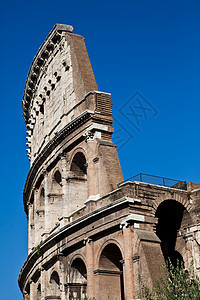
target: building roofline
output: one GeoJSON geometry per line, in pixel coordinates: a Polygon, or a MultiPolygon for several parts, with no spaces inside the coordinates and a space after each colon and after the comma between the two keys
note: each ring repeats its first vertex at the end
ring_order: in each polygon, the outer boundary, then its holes
{"type": "Polygon", "coordinates": [[[22,103],[23,111],[23,115],[26,125],[29,117],[29,109],[32,97],[32,95],[34,92],[34,88],[37,82],[38,75],[43,64],[45,60],[49,55],[50,51],[50,49],[53,49],[57,42],[60,40],[62,31],[72,33],[74,28],[70,25],[60,24],[55,24],[53,28],[46,38],[42,45],[40,47],[37,53],[34,58],[29,70],[25,85],[22,103]]]}

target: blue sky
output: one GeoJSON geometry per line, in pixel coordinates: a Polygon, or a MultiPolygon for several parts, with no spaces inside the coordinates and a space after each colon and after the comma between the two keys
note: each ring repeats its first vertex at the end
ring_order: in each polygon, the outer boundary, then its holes
{"type": "Polygon", "coordinates": [[[200,126],[200,20],[200,2],[196,0],[175,0],[91,1],[37,1],[18,1],[2,2],[0,14],[1,29],[1,56],[0,60],[1,74],[1,106],[0,131],[1,141],[0,154],[1,176],[0,247],[1,266],[0,271],[1,293],[1,300],[21,300],[22,296],[17,285],[18,273],[27,255],[27,223],[22,203],[22,192],[29,166],[26,154],[26,135],[22,112],[21,102],[27,74],[32,61],[38,49],[55,23],[61,23],[73,25],[75,33],[83,35],[86,39],[86,44],[99,89],[105,92],[111,92],[116,132],[113,140],[119,143],[119,157],[125,179],[141,172],[194,182],[200,182],[199,138],[200,126]],[[145,112],[138,108],[139,104],[146,107],[145,112]]]}

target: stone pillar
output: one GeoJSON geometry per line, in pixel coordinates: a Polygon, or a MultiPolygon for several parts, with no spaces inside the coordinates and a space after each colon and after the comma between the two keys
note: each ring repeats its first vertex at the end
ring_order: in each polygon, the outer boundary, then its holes
{"type": "Polygon", "coordinates": [[[26,292],[23,293],[24,299],[25,300],[30,300],[30,297],[28,293],[26,292]]]}
{"type": "Polygon", "coordinates": [[[49,233],[50,227],[50,218],[49,205],[50,207],[49,198],[49,181],[48,174],[46,170],[44,170],[44,181],[45,197],[45,227],[44,225],[45,229],[45,233],[49,233]]]}
{"type": "Polygon", "coordinates": [[[96,175],[93,159],[95,156],[94,149],[95,151],[95,141],[94,141],[92,133],[88,132],[86,134],[86,141],[88,145],[88,156],[87,154],[88,160],[87,176],[88,182],[88,198],[92,200],[93,200],[98,193],[99,195],[99,191],[96,188],[96,187],[95,183],[97,182],[96,178],[97,174],[96,175]]]}
{"type": "Polygon", "coordinates": [[[29,202],[28,205],[28,253],[30,253],[32,248],[34,244],[34,204],[29,202]]]}
{"type": "Polygon", "coordinates": [[[33,210],[34,218],[34,246],[37,246],[39,244],[40,240],[40,233],[41,235],[39,228],[39,215],[38,198],[38,189],[34,188],[33,190],[34,196],[34,212],[33,210]]]}
{"type": "Polygon", "coordinates": [[[95,296],[95,284],[94,271],[93,273],[94,267],[94,251],[93,246],[94,248],[93,242],[89,237],[86,242],[86,250],[87,268],[87,299],[93,299],[95,296]]]}
{"type": "Polygon", "coordinates": [[[60,272],[59,276],[60,274],[60,294],[61,300],[66,300],[65,291],[66,275],[66,273],[65,258],[62,253],[59,254],[59,260],[60,272]]]}
{"type": "Polygon", "coordinates": [[[35,289],[35,285],[33,281],[31,279],[30,284],[30,300],[35,300],[35,294],[36,296],[35,289]]]}
{"type": "Polygon", "coordinates": [[[41,300],[45,300],[46,298],[46,292],[45,277],[45,270],[42,266],[41,271],[41,300]]]}
{"type": "Polygon", "coordinates": [[[69,161],[68,156],[67,154],[63,154],[61,157],[62,167],[62,182],[63,206],[63,217],[69,216],[69,202],[68,187],[67,180],[69,171],[68,170],[68,165],[69,161]]]}
{"type": "Polygon", "coordinates": [[[133,263],[133,255],[132,250],[133,252],[133,232],[131,232],[131,230],[130,226],[128,227],[126,223],[123,229],[123,233],[124,253],[124,266],[123,270],[124,276],[125,296],[125,299],[135,299],[137,298],[135,293],[134,282],[133,263]]]}

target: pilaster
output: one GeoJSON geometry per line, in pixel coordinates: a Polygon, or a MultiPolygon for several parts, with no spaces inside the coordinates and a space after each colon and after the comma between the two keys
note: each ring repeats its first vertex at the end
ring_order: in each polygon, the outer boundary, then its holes
{"type": "Polygon", "coordinates": [[[63,206],[63,217],[69,216],[69,199],[68,186],[67,179],[69,176],[69,156],[67,154],[63,153],[61,156],[62,174],[62,188],[63,206]]]}
{"type": "Polygon", "coordinates": [[[94,267],[94,247],[93,242],[89,237],[86,242],[86,249],[87,267],[87,295],[88,299],[93,299],[95,296],[95,284],[94,271],[93,273],[94,267]]]}
{"type": "Polygon", "coordinates": [[[50,191],[49,182],[48,173],[44,168],[43,172],[44,176],[44,181],[45,197],[45,227],[44,225],[45,229],[45,233],[48,233],[50,229],[50,219],[49,204],[50,206],[49,202],[49,198],[48,196],[50,191]]]}
{"type": "Polygon", "coordinates": [[[123,226],[123,233],[124,253],[124,259],[123,270],[124,276],[125,294],[125,298],[128,299],[136,299],[135,287],[134,286],[133,259],[133,233],[131,230],[130,225],[127,224],[123,226]]]}
{"type": "Polygon", "coordinates": [[[65,263],[66,259],[61,252],[59,255],[59,259],[60,275],[59,273],[60,277],[60,294],[61,300],[66,300],[65,288],[66,280],[66,267],[65,263]]]}

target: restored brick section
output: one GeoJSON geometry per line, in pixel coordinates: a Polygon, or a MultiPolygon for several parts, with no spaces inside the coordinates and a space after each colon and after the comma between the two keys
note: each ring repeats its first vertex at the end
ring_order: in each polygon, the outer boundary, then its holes
{"type": "Polygon", "coordinates": [[[198,189],[200,189],[200,184],[198,183],[188,182],[187,185],[187,189],[188,191],[192,191],[198,189]]]}
{"type": "Polygon", "coordinates": [[[85,44],[85,38],[79,35],[68,33],[66,35],[66,39],[67,39],[71,48],[71,53],[73,69],[73,74],[74,88],[76,95],[77,102],[83,99],[85,95],[86,94],[91,91],[98,90],[97,84],[94,75],[88,55],[85,44]]]}

